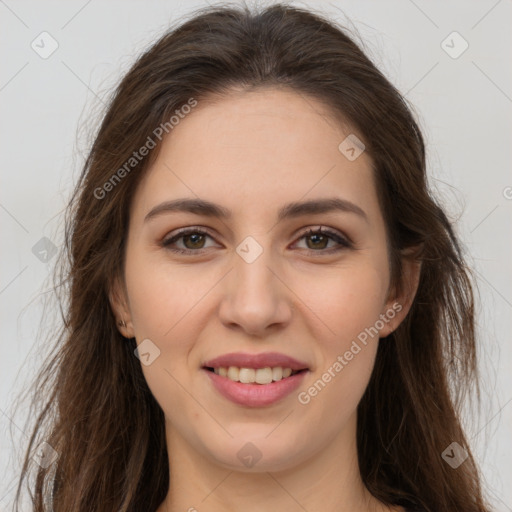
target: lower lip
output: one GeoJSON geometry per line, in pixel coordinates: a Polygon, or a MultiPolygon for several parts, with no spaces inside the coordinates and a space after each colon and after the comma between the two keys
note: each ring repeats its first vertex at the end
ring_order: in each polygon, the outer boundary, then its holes
{"type": "Polygon", "coordinates": [[[308,370],[303,371],[278,381],[263,385],[259,384],[246,384],[233,381],[225,377],[218,375],[211,371],[203,369],[208,375],[212,383],[219,393],[236,404],[251,407],[261,407],[273,404],[281,400],[297,389],[308,370]]]}

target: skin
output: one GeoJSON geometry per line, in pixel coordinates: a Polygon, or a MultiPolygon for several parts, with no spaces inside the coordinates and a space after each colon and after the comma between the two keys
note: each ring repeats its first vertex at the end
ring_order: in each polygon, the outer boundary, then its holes
{"type": "Polygon", "coordinates": [[[380,337],[388,336],[406,316],[417,286],[419,268],[405,261],[403,277],[406,293],[392,297],[384,220],[379,206],[367,152],[350,162],[337,148],[348,134],[320,102],[283,89],[264,89],[251,92],[234,92],[231,96],[200,104],[178,124],[164,140],[158,157],[139,185],[132,203],[123,282],[117,281],[111,293],[111,304],[118,319],[126,321],[126,327],[118,327],[124,336],[151,340],[161,353],[150,365],[141,365],[149,387],[165,414],[170,470],[170,492],[156,512],[192,511],[209,512],[278,510],[297,511],[400,511],[401,507],[387,507],[367,492],[359,474],[356,446],[356,409],[371,376],[380,337]],[[234,351],[254,353],[277,351],[306,362],[310,370],[298,390],[272,406],[249,408],[234,404],[217,393],[201,366],[208,359],[234,351]],[[309,388],[351,345],[358,335],[398,303],[403,307],[306,406],[298,401],[297,394],[309,388]],[[366,212],[367,220],[351,212],[334,212],[305,216],[276,223],[277,210],[288,202],[336,196],[353,202],[366,212]],[[162,202],[182,197],[207,199],[232,210],[233,218],[221,220],[182,212],[164,213],[144,223],[145,214],[162,202]],[[180,228],[199,226],[210,232],[205,238],[180,239],[172,246],[202,253],[186,255],[175,254],[161,244],[180,228]],[[302,236],[307,229],[325,227],[351,239],[354,247],[331,252],[339,243],[302,236]],[[248,235],[254,238],[264,251],[253,263],[247,263],[235,250],[248,235]],[[236,453],[250,441],[256,446],[262,458],[250,468],[243,465],[236,453]]]}

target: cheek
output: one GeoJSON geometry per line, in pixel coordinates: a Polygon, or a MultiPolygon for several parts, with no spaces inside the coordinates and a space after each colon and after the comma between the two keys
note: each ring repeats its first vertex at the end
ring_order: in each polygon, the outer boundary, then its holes
{"type": "Polygon", "coordinates": [[[315,402],[314,408],[326,422],[331,415],[331,421],[336,417],[339,423],[345,421],[355,409],[363,394],[372,372],[379,341],[377,323],[382,312],[387,284],[387,274],[382,274],[380,269],[371,266],[354,266],[340,269],[328,279],[317,281],[316,287],[310,290],[307,304],[320,320],[316,338],[319,364],[314,377],[303,390],[301,404],[315,402]]]}
{"type": "Polygon", "coordinates": [[[327,289],[312,298],[316,301],[309,305],[330,329],[321,329],[328,334],[316,336],[319,366],[315,370],[314,375],[300,391],[298,398],[304,413],[318,423],[318,428],[328,429],[329,435],[335,436],[340,425],[344,425],[355,412],[368,384],[373,369],[379,341],[378,330],[376,324],[382,311],[385,281],[379,273],[367,270],[361,273],[348,272],[331,281],[327,289]]]}
{"type": "Polygon", "coordinates": [[[369,265],[347,265],[347,267],[335,269],[327,274],[311,276],[307,279],[303,275],[297,278],[294,289],[299,297],[304,297],[303,301],[308,306],[304,308],[304,315],[311,317],[313,312],[318,320],[329,346],[337,349],[341,349],[367,327],[374,325],[382,312],[382,308],[385,303],[387,283],[387,274],[382,274],[379,269],[369,265]]]}
{"type": "Polygon", "coordinates": [[[162,340],[173,338],[176,332],[189,323],[190,314],[199,304],[201,299],[216,282],[216,278],[209,273],[199,273],[193,270],[193,266],[183,267],[184,266],[166,264],[161,261],[157,261],[141,251],[141,254],[133,253],[126,263],[126,280],[132,319],[137,339],[141,337],[162,340]]]}
{"type": "Polygon", "coordinates": [[[149,365],[142,364],[142,370],[149,387],[164,411],[174,410],[182,404],[186,395],[183,384],[188,381],[191,362],[190,353],[193,349],[201,331],[205,315],[201,300],[220,278],[210,273],[197,274],[192,266],[187,267],[173,266],[155,262],[144,251],[134,248],[126,262],[125,275],[130,305],[131,318],[137,343],[148,343],[144,340],[150,340],[150,352],[156,355],[149,365]]]}

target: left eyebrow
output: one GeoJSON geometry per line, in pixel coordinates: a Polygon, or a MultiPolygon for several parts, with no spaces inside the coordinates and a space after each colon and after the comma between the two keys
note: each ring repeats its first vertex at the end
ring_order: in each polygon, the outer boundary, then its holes
{"type": "MultiPolygon", "coordinates": [[[[315,199],[302,202],[294,202],[287,204],[279,209],[277,217],[278,222],[288,219],[294,218],[306,215],[315,215],[337,211],[356,214],[368,222],[368,218],[365,212],[359,206],[345,199],[335,197],[333,198],[315,199]]],[[[198,215],[223,219],[228,219],[232,218],[232,212],[228,209],[222,206],[203,199],[195,198],[182,198],[164,202],[152,208],[145,217],[144,222],[162,214],[172,212],[186,212],[198,215]]]]}

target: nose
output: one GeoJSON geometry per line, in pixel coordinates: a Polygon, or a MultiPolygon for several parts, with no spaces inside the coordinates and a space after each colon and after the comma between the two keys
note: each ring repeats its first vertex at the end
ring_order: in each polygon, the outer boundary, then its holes
{"type": "Polygon", "coordinates": [[[224,280],[224,286],[222,300],[219,310],[219,316],[224,325],[231,329],[238,329],[251,336],[262,337],[268,336],[269,332],[284,327],[289,324],[292,317],[292,298],[293,294],[287,286],[278,265],[273,261],[269,250],[265,250],[255,261],[249,262],[237,254],[234,257],[234,267],[224,280]]]}

